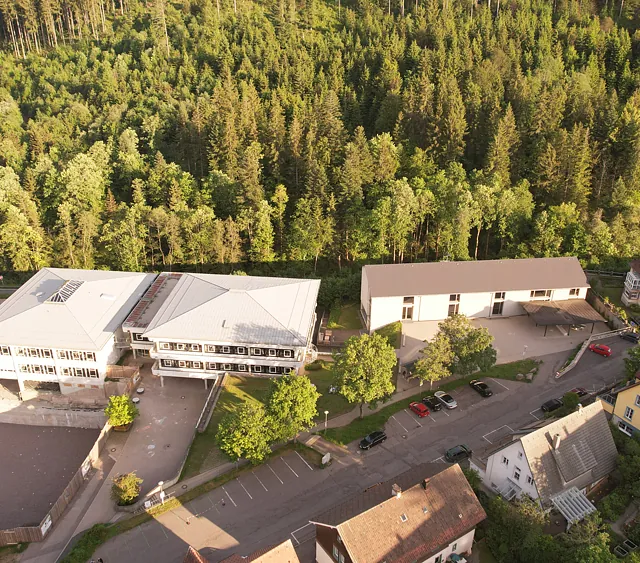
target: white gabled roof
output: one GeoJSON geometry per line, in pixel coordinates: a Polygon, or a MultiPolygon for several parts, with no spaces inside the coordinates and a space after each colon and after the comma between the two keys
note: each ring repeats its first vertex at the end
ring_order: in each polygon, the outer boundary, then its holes
{"type": "Polygon", "coordinates": [[[98,351],[102,349],[155,278],[155,274],[54,268],[43,268],[0,305],[0,344],[98,351]]]}
{"type": "Polygon", "coordinates": [[[288,346],[306,346],[313,320],[320,280],[184,273],[149,324],[144,335],[150,338],[202,342],[222,342],[252,344],[270,344],[288,346]]]}

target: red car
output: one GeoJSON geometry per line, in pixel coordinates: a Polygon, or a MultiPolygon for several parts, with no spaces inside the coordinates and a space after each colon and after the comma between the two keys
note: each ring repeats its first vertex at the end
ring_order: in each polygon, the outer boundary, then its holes
{"type": "Polygon", "coordinates": [[[418,417],[422,418],[428,416],[430,413],[429,409],[422,403],[417,402],[413,402],[409,404],[409,409],[415,413],[418,417]]]}
{"type": "Polygon", "coordinates": [[[612,351],[610,347],[606,345],[600,344],[590,344],[589,346],[589,350],[603,356],[608,357],[611,355],[612,351]]]}

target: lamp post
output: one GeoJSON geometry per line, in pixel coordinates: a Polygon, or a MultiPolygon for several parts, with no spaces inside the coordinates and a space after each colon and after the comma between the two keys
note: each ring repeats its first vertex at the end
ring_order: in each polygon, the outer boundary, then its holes
{"type": "Polygon", "coordinates": [[[162,504],[164,504],[165,494],[162,488],[164,483],[164,481],[159,481],[158,484],[160,488],[159,494],[161,501],[162,504]]]}
{"type": "Polygon", "coordinates": [[[325,416],[324,431],[325,435],[326,433],[328,421],[328,417],[329,411],[327,410],[324,411],[325,416]]]}
{"type": "Polygon", "coordinates": [[[528,346],[526,345],[524,345],[523,352],[523,358],[525,357],[527,349],[528,349],[528,346]]]}

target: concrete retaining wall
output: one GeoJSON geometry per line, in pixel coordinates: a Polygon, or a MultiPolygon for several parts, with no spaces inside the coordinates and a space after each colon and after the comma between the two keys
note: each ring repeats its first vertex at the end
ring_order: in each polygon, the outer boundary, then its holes
{"type": "Polygon", "coordinates": [[[27,405],[19,401],[12,401],[0,400],[0,423],[18,424],[40,426],[53,426],[98,429],[102,429],[106,422],[106,417],[102,411],[57,409],[27,405]]]}

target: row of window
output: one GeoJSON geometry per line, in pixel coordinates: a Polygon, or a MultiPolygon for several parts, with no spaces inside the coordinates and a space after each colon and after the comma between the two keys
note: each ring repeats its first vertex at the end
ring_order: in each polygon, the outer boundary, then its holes
{"type": "Polygon", "coordinates": [[[19,366],[19,370],[21,373],[46,374],[55,375],[56,373],[55,367],[51,365],[41,365],[23,364],[19,366]]]}
{"type": "MultiPolygon", "coordinates": [[[[22,373],[26,373],[44,375],[56,375],[56,371],[55,366],[51,365],[25,364],[19,365],[19,371],[22,373]]],[[[68,376],[90,378],[98,378],[99,374],[97,368],[76,368],[64,367],[60,369],[63,376],[68,376]]]]}
{"type": "Polygon", "coordinates": [[[65,350],[58,350],[57,355],[59,359],[81,361],[87,361],[96,362],[96,356],[94,352],[77,351],[65,350]]]}
{"type": "Polygon", "coordinates": [[[160,367],[197,370],[218,371],[246,372],[257,373],[282,374],[286,374],[291,372],[292,368],[279,366],[272,366],[250,365],[231,363],[220,363],[183,360],[160,359],[160,367]]]}
{"type": "MultiPolygon", "coordinates": [[[[516,481],[520,481],[521,473],[521,469],[514,465],[513,478],[516,481]]],[[[509,459],[503,455],[501,461],[501,463],[508,467],[509,463],[509,459]]],[[[528,475],[526,478],[527,485],[533,485],[534,481],[532,477],[528,475]]],[[[522,459],[523,455],[522,452],[518,452],[518,459],[522,459]]]]}
{"type": "Polygon", "coordinates": [[[200,344],[174,343],[160,342],[159,349],[163,351],[178,351],[217,354],[245,355],[275,357],[293,358],[294,354],[294,350],[286,349],[260,348],[240,346],[217,345],[209,344],[202,345],[200,344]]]}
{"type": "Polygon", "coordinates": [[[132,336],[134,341],[139,342],[150,342],[148,338],[139,333],[133,333],[132,336]]]}
{"type": "Polygon", "coordinates": [[[74,368],[64,367],[60,369],[63,376],[68,376],[88,378],[98,378],[99,376],[98,370],[95,368],[74,368]]]}
{"type": "MultiPolygon", "coordinates": [[[[66,360],[87,361],[96,362],[96,354],[92,352],[65,350],[57,350],[57,358],[66,360]]],[[[15,350],[15,355],[21,357],[27,357],[53,359],[52,349],[31,348],[23,347],[17,347],[15,350]]],[[[7,356],[11,355],[11,351],[9,346],[0,346],[0,355],[7,356]]]]}

